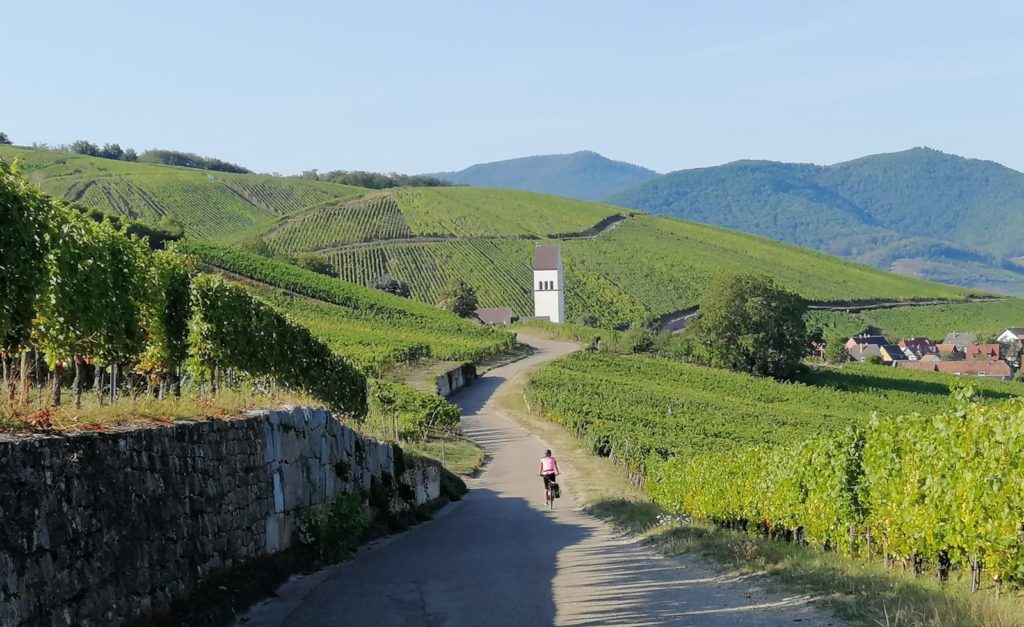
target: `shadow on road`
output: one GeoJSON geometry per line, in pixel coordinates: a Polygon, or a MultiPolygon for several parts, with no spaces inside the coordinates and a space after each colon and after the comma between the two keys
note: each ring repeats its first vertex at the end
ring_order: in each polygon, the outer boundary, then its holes
{"type": "Polygon", "coordinates": [[[505,377],[487,374],[448,399],[460,406],[464,415],[474,415],[480,411],[498,388],[507,381],[505,377]]]}
{"type": "Polygon", "coordinates": [[[587,538],[590,529],[557,521],[557,516],[521,498],[504,497],[492,490],[483,488],[474,490],[456,509],[433,523],[419,527],[387,544],[359,552],[352,561],[341,565],[297,607],[283,624],[294,627],[321,625],[554,625],[556,609],[552,585],[557,571],[559,553],[587,538]]]}

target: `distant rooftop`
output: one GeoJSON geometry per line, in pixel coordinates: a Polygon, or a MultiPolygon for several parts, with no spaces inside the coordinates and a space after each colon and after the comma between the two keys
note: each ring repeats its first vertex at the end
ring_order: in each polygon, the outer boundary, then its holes
{"type": "Polygon", "coordinates": [[[535,250],[533,264],[533,270],[557,270],[559,267],[560,253],[560,247],[556,246],[538,246],[535,250]]]}

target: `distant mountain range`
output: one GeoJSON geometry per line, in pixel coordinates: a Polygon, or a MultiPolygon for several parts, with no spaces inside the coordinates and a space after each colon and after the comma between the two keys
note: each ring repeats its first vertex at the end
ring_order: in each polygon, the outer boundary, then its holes
{"type": "Polygon", "coordinates": [[[433,173],[432,176],[455,183],[473,186],[525,190],[559,195],[586,200],[597,200],[624,189],[635,186],[658,177],[658,173],[642,167],[621,161],[614,161],[592,151],[581,151],[569,154],[533,156],[474,165],[461,171],[433,173]]]}
{"type": "Polygon", "coordinates": [[[971,287],[1024,295],[1024,267],[1013,261],[1024,254],[1024,174],[990,161],[968,159],[924,147],[900,152],[875,155],[829,166],[761,161],[739,161],[715,167],[676,171],[605,198],[614,204],[750,232],[819,249],[828,253],[915,276],[971,287]]]}
{"type": "Polygon", "coordinates": [[[713,167],[683,170],[662,175],[589,152],[518,159],[470,167],[458,173],[439,174],[441,178],[472,185],[524,189],[599,200],[662,215],[667,215],[763,235],[905,274],[985,290],[1024,295],[1024,174],[994,162],[960,157],[925,147],[905,151],[875,155],[829,166],[746,160],[713,167]]]}

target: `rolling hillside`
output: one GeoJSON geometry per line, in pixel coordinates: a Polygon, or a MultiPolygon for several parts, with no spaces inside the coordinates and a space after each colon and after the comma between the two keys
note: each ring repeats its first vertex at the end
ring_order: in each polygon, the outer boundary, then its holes
{"type": "Polygon", "coordinates": [[[532,315],[531,253],[536,244],[554,241],[562,245],[567,276],[567,306],[570,319],[593,313],[603,326],[620,326],[661,317],[695,305],[715,274],[731,271],[764,271],[811,300],[824,301],[883,299],[961,299],[968,293],[962,289],[906,278],[763,238],[663,217],[632,213],[619,207],[523,191],[457,187],[366,189],[305,180],[253,175],[224,174],[164,166],[128,163],[50,152],[5,148],[0,156],[21,153],[30,174],[45,190],[100,208],[151,219],[169,213],[181,218],[189,240],[233,243],[259,235],[271,251],[281,254],[310,253],[326,258],[344,280],[363,285],[386,274],[410,284],[415,299],[434,304],[451,278],[462,277],[477,289],[482,307],[510,306],[517,315],[532,315]]]}
{"type": "Polygon", "coordinates": [[[754,161],[740,161],[716,167],[677,171],[608,197],[610,201],[626,207],[755,233],[910,275],[987,290],[1024,294],[1024,268],[1007,260],[1024,254],[1024,241],[1018,235],[1024,231],[1024,174],[992,162],[964,158],[918,147],[904,152],[871,156],[830,166],[754,161]]]}
{"type": "Polygon", "coordinates": [[[356,187],[262,175],[215,172],[179,167],[118,161],[75,154],[0,145],[0,158],[10,161],[19,158],[29,179],[45,192],[56,197],[126,216],[134,220],[155,225],[165,215],[172,216],[184,226],[186,235],[205,239],[230,240],[270,225],[279,217],[327,200],[351,198],[369,191],[356,187]]]}
{"type": "Polygon", "coordinates": [[[581,151],[569,154],[533,156],[474,165],[460,171],[437,173],[433,176],[459,184],[482,187],[524,190],[553,194],[587,200],[595,200],[655,178],[658,174],[651,170],[625,162],[611,160],[593,151],[581,151]]]}
{"type": "Polygon", "coordinates": [[[343,279],[362,285],[387,274],[409,284],[416,299],[434,303],[450,279],[461,276],[477,289],[482,306],[510,306],[519,316],[532,314],[531,257],[535,244],[556,240],[563,248],[567,279],[567,303],[569,319],[592,313],[606,326],[619,326],[664,315],[695,305],[715,274],[730,271],[765,271],[812,300],[839,301],[881,298],[889,299],[962,298],[967,292],[956,288],[910,279],[808,250],[741,233],[656,216],[630,215],[615,207],[520,191],[467,188],[413,188],[382,191],[355,201],[313,208],[282,220],[266,232],[265,241],[281,253],[314,252],[327,258],[343,279]]]}

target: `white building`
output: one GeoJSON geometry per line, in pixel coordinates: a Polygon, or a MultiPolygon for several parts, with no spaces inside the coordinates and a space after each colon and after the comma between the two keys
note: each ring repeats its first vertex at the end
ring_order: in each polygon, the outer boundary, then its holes
{"type": "Polygon", "coordinates": [[[563,269],[559,246],[540,246],[535,249],[533,264],[535,308],[535,317],[547,317],[552,323],[564,323],[564,296],[563,269]]]}
{"type": "Polygon", "coordinates": [[[1024,328],[1008,328],[999,335],[996,340],[998,343],[1005,344],[1015,344],[1020,346],[1024,340],[1024,328]]]}

